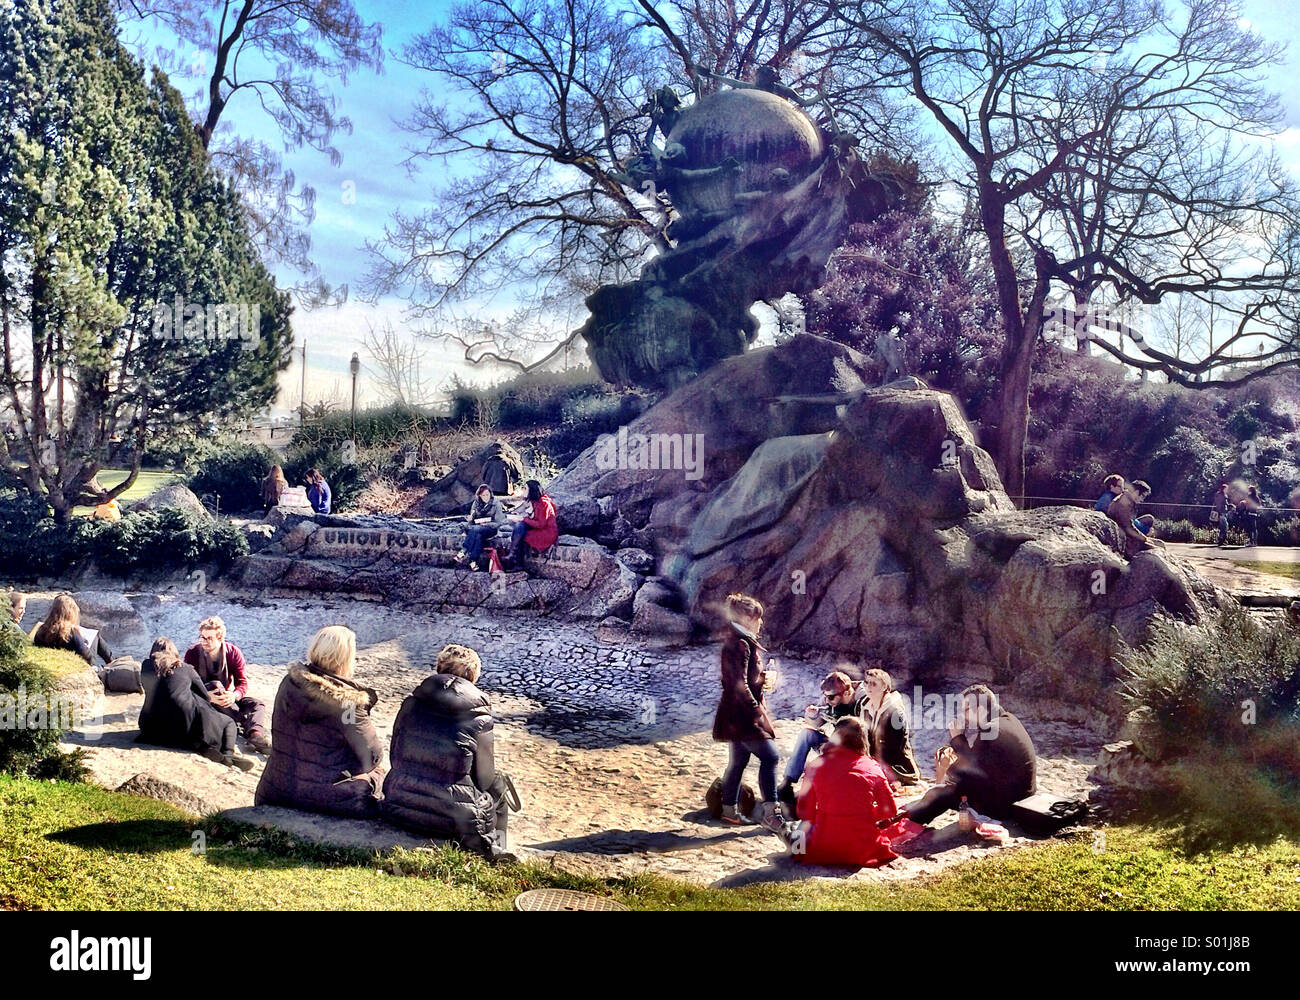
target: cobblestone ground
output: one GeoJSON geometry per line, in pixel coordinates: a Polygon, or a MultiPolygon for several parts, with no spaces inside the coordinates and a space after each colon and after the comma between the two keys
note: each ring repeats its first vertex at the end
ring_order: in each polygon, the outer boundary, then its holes
{"type": "MultiPolygon", "coordinates": [[[[525,808],[511,817],[510,847],[522,856],[613,875],[650,871],[711,884],[734,885],[756,880],[810,877],[908,879],[996,849],[943,826],[923,836],[897,861],[881,871],[806,868],[782,857],[776,837],[757,827],[734,828],[711,822],[703,807],[705,790],[726,764],[725,747],[710,740],[710,730],[717,694],[717,645],[703,645],[668,651],[645,650],[627,637],[598,637],[596,627],[526,616],[446,614],[433,616],[347,599],[260,599],[183,594],[133,597],[148,636],[169,635],[183,648],[196,637],[197,622],[206,614],[220,614],[250,663],[251,693],[271,704],[288,662],[302,657],[311,635],[324,624],[346,624],[359,634],[357,680],[380,691],[374,722],[386,743],[401,699],[428,673],[437,650],[450,641],[478,649],[485,665],[481,686],[490,693],[497,718],[497,764],[515,777],[525,808]]],[[[96,779],[112,788],[138,773],[150,773],[182,786],[216,808],[250,806],[261,767],[245,775],[192,755],[133,744],[140,696],[108,697],[103,728],[75,738],[90,750],[96,779]]],[[[1023,714],[1040,753],[1040,790],[1082,795],[1100,744],[1097,738],[1068,724],[1023,714]]],[[[792,746],[803,706],[816,698],[818,681],[834,664],[833,660],[781,656],[783,681],[771,701],[783,754],[792,746]]],[[[913,736],[924,771],[945,734],[938,729],[919,729],[913,736]]],[[[149,640],[141,635],[142,649],[119,650],[142,658],[149,640]]],[[[1028,842],[1015,837],[1007,849],[1028,842]]]]}

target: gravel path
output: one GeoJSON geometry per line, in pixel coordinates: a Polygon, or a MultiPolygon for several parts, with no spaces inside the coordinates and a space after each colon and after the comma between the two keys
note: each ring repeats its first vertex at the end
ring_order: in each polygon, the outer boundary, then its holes
{"type": "MultiPolygon", "coordinates": [[[[948,827],[921,836],[904,857],[880,871],[809,868],[782,859],[776,837],[756,827],[732,828],[711,822],[703,809],[704,791],[725,766],[726,749],[709,738],[717,691],[717,648],[714,644],[669,651],[645,650],[625,636],[598,634],[597,627],[519,615],[426,614],[344,598],[266,599],[173,593],[130,597],[140,618],[120,650],[142,658],[153,635],[170,635],[184,650],[204,614],[220,614],[249,663],[251,693],[271,704],[287,663],[301,657],[313,632],[325,624],[343,623],[357,631],[360,649],[356,678],[380,692],[374,723],[386,743],[401,699],[426,675],[440,646],[455,641],[478,649],[486,667],[480,684],[492,696],[497,722],[497,764],[515,777],[525,808],[511,818],[511,848],[524,857],[540,857],[558,865],[623,875],[649,871],[717,885],[807,877],[907,879],[995,850],[948,827]]],[[[133,744],[140,696],[109,696],[103,726],[70,737],[90,749],[95,780],[112,788],[139,773],[149,773],[183,787],[217,809],[250,806],[261,767],[244,775],[192,755],[133,744]]],[[[1101,744],[1097,737],[1062,722],[1036,717],[1027,709],[1020,713],[1039,749],[1039,790],[1081,795],[1101,744]]],[[[784,680],[771,701],[783,754],[792,746],[803,705],[816,699],[818,681],[836,662],[779,655],[784,680]]],[[[923,769],[947,734],[934,728],[913,732],[923,769]]],[[[1003,850],[1028,842],[1016,837],[1003,850]]]]}

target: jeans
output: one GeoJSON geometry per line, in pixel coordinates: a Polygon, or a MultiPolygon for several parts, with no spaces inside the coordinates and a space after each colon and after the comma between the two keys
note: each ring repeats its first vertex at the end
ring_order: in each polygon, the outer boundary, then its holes
{"type": "Polygon", "coordinates": [[[234,706],[226,707],[212,705],[212,708],[234,720],[239,730],[246,738],[259,732],[265,735],[266,729],[266,705],[258,699],[247,697],[236,702],[234,706]]]}
{"type": "Polygon", "coordinates": [[[1218,545],[1223,547],[1226,543],[1229,524],[1227,513],[1221,513],[1218,525],[1218,545]]]}
{"type": "Polygon", "coordinates": [[[762,801],[771,802],[776,801],[776,771],[779,758],[779,753],[776,743],[769,739],[734,741],[729,743],[729,763],[722,779],[721,795],[723,807],[737,805],[742,776],[752,757],[757,757],[759,762],[759,787],[762,801]]]}
{"type": "Polygon", "coordinates": [[[519,560],[522,555],[525,543],[524,538],[530,529],[526,523],[521,521],[515,523],[512,529],[509,545],[509,555],[512,560],[519,560]]]}
{"type": "Polygon", "coordinates": [[[818,749],[828,743],[828,738],[819,730],[815,730],[804,727],[797,738],[784,774],[786,780],[793,784],[797,782],[804,772],[808,755],[813,749],[818,749]]]}
{"type": "Polygon", "coordinates": [[[494,537],[498,530],[498,525],[494,524],[468,525],[465,529],[464,549],[468,560],[476,563],[481,557],[486,542],[494,537]]]}

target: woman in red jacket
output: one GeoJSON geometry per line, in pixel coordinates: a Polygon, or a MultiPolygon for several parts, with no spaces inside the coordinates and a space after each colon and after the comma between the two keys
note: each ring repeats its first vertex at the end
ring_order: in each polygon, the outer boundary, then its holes
{"type": "Polygon", "coordinates": [[[830,738],[831,745],[809,769],[811,780],[805,779],[808,788],[797,800],[797,815],[806,822],[788,835],[794,856],[802,863],[825,865],[880,866],[896,858],[888,839],[896,832],[893,828],[881,831],[876,821],[892,818],[897,811],[889,780],[880,764],[867,754],[867,735],[861,721],[855,717],[846,717],[838,721],[830,738]]]}
{"type": "Polygon", "coordinates": [[[522,517],[511,516],[516,522],[513,528],[506,561],[512,566],[521,564],[525,545],[537,552],[542,552],[554,545],[559,536],[555,505],[552,499],[541,490],[538,480],[528,480],[527,485],[527,498],[531,507],[531,515],[522,517]]]}

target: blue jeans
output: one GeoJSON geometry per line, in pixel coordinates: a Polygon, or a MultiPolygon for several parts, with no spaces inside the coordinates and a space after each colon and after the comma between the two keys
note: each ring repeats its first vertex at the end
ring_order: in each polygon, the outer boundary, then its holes
{"type": "Polygon", "coordinates": [[[499,526],[495,524],[477,525],[471,525],[465,527],[465,536],[464,547],[468,560],[476,562],[481,558],[485,542],[495,536],[499,526]]]}
{"type": "Polygon", "coordinates": [[[737,803],[743,774],[752,756],[758,758],[760,795],[763,802],[776,801],[776,772],[779,756],[777,745],[773,740],[761,739],[745,741],[733,741],[729,743],[729,763],[722,779],[721,797],[723,805],[734,807],[737,803]]]}
{"type": "Polygon", "coordinates": [[[797,738],[785,771],[785,778],[792,784],[798,782],[805,769],[807,757],[812,750],[821,748],[828,742],[828,738],[819,730],[815,730],[804,727],[797,738]]]}
{"type": "Polygon", "coordinates": [[[511,558],[517,560],[522,559],[524,546],[524,538],[530,529],[526,523],[521,521],[515,523],[512,529],[508,552],[511,558]]]}

